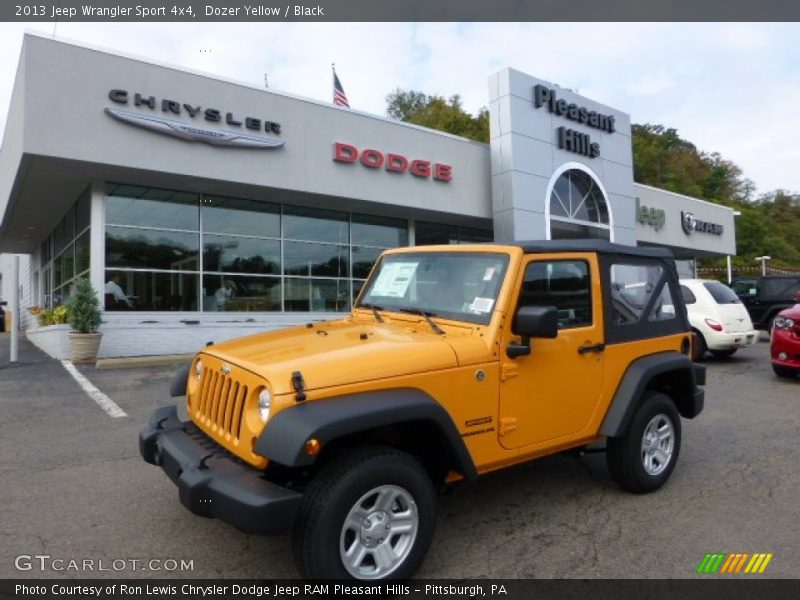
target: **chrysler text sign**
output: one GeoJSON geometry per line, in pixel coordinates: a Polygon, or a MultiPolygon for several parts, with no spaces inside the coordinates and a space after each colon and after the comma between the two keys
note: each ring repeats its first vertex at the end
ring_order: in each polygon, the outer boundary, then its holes
{"type": "Polygon", "coordinates": [[[125,123],[188,141],[198,141],[217,146],[262,149],[278,148],[284,145],[283,141],[262,135],[257,135],[256,131],[263,134],[280,134],[280,123],[247,116],[242,118],[237,116],[232,112],[224,112],[219,109],[184,103],[169,99],[163,99],[159,102],[155,96],[148,96],[138,93],[133,94],[132,99],[127,90],[113,89],[107,94],[110,100],[120,105],[128,105],[131,100],[135,111],[112,108],[106,108],[105,112],[112,117],[125,123]],[[196,121],[201,119],[210,123],[225,123],[228,127],[224,129],[202,127],[194,123],[167,118],[172,115],[180,116],[185,114],[196,121]]]}
{"type": "Polygon", "coordinates": [[[359,162],[366,168],[378,170],[382,169],[389,172],[401,174],[407,172],[416,177],[424,179],[431,178],[438,181],[449,183],[453,178],[453,169],[451,165],[440,163],[431,163],[431,161],[419,159],[409,159],[405,156],[395,153],[387,153],[371,148],[364,149],[360,151],[353,145],[340,142],[336,142],[333,147],[333,161],[352,164],[359,162]]]}

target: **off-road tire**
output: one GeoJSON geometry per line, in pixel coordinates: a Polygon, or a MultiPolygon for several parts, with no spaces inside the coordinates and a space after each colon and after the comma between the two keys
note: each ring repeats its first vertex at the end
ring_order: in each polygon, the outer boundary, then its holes
{"type": "Polygon", "coordinates": [[[693,330],[695,337],[695,343],[693,348],[692,361],[698,362],[702,360],[707,350],[707,345],[703,336],[699,331],[693,330]]]}
{"type": "Polygon", "coordinates": [[[418,525],[411,549],[402,562],[384,579],[405,579],[411,577],[424,559],[433,537],[436,518],[436,496],[433,484],[425,469],[414,457],[386,446],[365,446],[343,452],[336,456],[315,475],[306,489],[295,520],[292,538],[293,552],[297,568],[303,577],[318,579],[356,578],[344,566],[340,553],[340,547],[345,520],[351,510],[365,494],[380,486],[398,486],[408,492],[416,506],[418,525]]]}
{"type": "Polygon", "coordinates": [[[625,434],[621,437],[609,438],[607,444],[607,464],[612,477],[623,489],[640,494],[652,492],[662,486],[671,475],[679,455],[681,439],[681,426],[679,414],[672,399],[663,393],[650,391],[646,393],[642,403],[637,410],[625,434]],[[665,462],[666,466],[657,474],[649,474],[645,468],[644,460],[643,441],[647,427],[659,414],[669,420],[673,433],[673,445],[669,460],[665,462]]]}
{"type": "Polygon", "coordinates": [[[772,367],[774,372],[778,377],[787,378],[796,378],[800,372],[796,369],[791,368],[773,364],[772,367]]]}
{"type": "Polygon", "coordinates": [[[733,355],[737,350],[735,347],[734,349],[718,350],[710,350],[712,355],[717,358],[727,358],[733,355]]]}

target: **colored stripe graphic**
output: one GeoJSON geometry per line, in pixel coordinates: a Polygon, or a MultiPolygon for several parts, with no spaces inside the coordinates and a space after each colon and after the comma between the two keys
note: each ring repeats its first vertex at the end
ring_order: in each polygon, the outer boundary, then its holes
{"type": "Polygon", "coordinates": [[[726,556],[726,553],[719,553],[709,554],[707,553],[697,570],[697,573],[716,573],[726,556]]]}
{"type": "Polygon", "coordinates": [[[774,555],[771,553],[758,553],[754,554],[744,571],[746,573],[763,573],[774,555]]]}
{"type": "Polygon", "coordinates": [[[716,553],[706,553],[696,571],[697,573],[706,574],[738,574],[743,572],[745,574],[760,574],[764,572],[774,555],[771,553],[729,553],[718,552],[716,553]]]}

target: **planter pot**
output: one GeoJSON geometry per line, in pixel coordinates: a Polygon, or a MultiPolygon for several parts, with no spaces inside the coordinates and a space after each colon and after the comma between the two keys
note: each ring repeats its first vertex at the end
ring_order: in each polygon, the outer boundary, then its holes
{"type": "Polygon", "coordinates": [[[73,332],[69,332],[68,336],[70,341],[72,362],[77,364],[86,363],[95,364],[101,339],[103,333],[90,333],[86,334],[73,332]]]}

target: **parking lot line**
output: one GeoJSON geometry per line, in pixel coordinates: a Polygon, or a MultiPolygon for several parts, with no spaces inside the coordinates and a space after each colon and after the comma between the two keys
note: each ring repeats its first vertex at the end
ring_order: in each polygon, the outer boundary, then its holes
{"type": "Polygon", "coordinates": [[[71,361],[67,360],[61,360],[60,362],[81,387],[110,417],[115,418],[126,417],[127,415],[117,404],[95,386],[84,376],[78,371],[71,361]]]}

